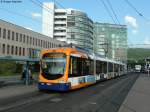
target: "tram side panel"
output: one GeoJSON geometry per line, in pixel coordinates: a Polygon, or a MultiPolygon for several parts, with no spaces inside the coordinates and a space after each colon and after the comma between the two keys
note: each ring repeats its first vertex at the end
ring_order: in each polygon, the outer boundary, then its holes
{"type": "Polygon", "coordinates": [[[106,80],[107,78],[107,62],[102,61],[98,60],[96,62],[96,79],[97,81],[106,80]]]}
{"type": "Polygon", "coordinates": [[[68,77],[68,83],[69,81],[71,85],[71,89],[74,89],[82,87],[93,84],[96,82],[96,79],[93,73],[94,73],[94,67],[93,69],[94,64],[93,60],[88,59],[84,58],[75,57],[71,57],[70,60],[70,65],[68,77]]]}

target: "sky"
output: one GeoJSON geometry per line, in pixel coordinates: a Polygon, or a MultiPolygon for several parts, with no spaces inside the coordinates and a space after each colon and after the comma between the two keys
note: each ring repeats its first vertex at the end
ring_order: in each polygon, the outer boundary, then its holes
{"type": "MultiPolygon", "coordinates": [[[[59,6],[57,7],[64,8],[71,8],[78,9],[84,12],[95,22],[97,22],[114,23],[104,7],[101,1],[102,0],[0,0],[0,19],[19,25],[37,32],[42,32],[42,7],[39,6],[32,2],[40,1],[41,2],[52,2],[56,1],[60,4],[55,4],[59,6]],[[7,2],[3,2],[5,1],[9,1],[9,3],[7,2]],[[11,1],[15,1],[16,2],[11,2],[11,1]]],[[[115,12],[118,17],[118,19],[120,22],[120,24],[127,25],[128,39],[128,44],[150,44],[150,12],[149,14],[150,6],[149,8],[150,1],[148,0],[129,0],[134,6],[145,18],[142,17],[137,14],[134,9],[129,6],[125,1],[126,0],[108,0],[110,1],[115,12]]],[[[105,2],[106,4],[106,0],[104,0],[105,2]]]]}

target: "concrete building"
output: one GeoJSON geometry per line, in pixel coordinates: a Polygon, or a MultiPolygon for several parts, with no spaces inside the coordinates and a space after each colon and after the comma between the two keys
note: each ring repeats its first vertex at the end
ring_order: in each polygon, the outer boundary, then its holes
{"type": "Polygon", "coordinates": [[[54,3],[44,3],[43,6],[43,34],[51,37],[58,40],[67,42],[68,43],[72,43],[80,47],[85,48],[88,50],[93,50],[93,22],[87,15],[87,14],[81,11],[74,9],[61,9],[56,7],[54,3]]]}
{"type": "Polygon", "coordinates": [[[1,20],[0,21],[0,57],[7,57],[24,58],[34,58],[39,57],[40,53],[40,50],[45,48],[49,48],[58,47],[64,45],[65,43],[51,38],[47,36],[41,34],[27,29],[17,25],[1,20]]]}
{"type": "Polygon", "coordinates": [[[114,60],[119,60],[125,62],[126,62],[127,58],[127,29],[125,25],[120,25],[105,23],[101,23],[95,22],[97,23],[94,23],[95,40],[95,52],[96,52],[102,55],[106,55],[109,58],[116,59],[114,60]]]}

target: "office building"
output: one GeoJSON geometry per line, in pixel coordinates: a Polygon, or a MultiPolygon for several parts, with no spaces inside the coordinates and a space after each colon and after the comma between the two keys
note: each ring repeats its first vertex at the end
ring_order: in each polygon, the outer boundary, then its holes
{"type": "Polygon", "coordinates": [[[43,34],[58,40],[68,42],[66,43],[71,43],[83,48],[87,49],[88,50],[93,51],[93,37],[94,39],[93,32],[93,21],[89,18],[87,14],[79,10],[73,9],[63,9],[57,8],[57,6],[53,3],[44,3],[43,6],[43,34]]]}
{"type": "Polygon", "coordinates": [[[119,60],[125,62],[126,62],[127,58],[127,29],[125,25],[120,25],[105,23],[101,23],[95,22],[97,23],[94,23],[95,40],[95,52],[96,52],[102,55],[106,55],[106,57],[111,58],[115,60],[119,60]]]}

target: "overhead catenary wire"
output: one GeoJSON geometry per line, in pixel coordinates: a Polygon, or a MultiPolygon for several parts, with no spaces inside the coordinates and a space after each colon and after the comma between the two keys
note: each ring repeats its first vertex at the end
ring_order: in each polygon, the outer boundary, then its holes
{"type": "Polygon", "coordinates": [[[115,18],[118,23],[119,25],[120,23],[116,13],[115,12],[111,3],[110,0],[106,0],[109,6],[110,7],[113,14],[115,18]]]}
{"type": "MultiPolygon", "coordinates": [[[[45,6],[46,7],[43,7],[43,3],[38,0],[33,1],[35,0],[30,0],[32,3],[41,8],[44,8],[42,9],[48,11],[48,12],[53,14],[50,10],[49,12],[50,8],[45,6]],[[35,1],[36,1],[36,2],[35,3],[35,1]]],[[[62,5],[58,2],[56,0],[53,1],[57,2],[57,5],[59,3],[59,7],[60,5],[62,8],[63,9],[67,11],[68,10],[64,7],[62,6],[64,5],[62,5]]],[[[79,21],[77,22],[76,20],[76,24],[77,23],[81,24],[82,22],[83,21],[79,21]]],[[[76,30],[78,26],[75,26],[75,28],[76,30]]],[[[81,17],[77,15],[76,17],[81,17]]],[[[53,11],[53,10],[52,9],[52,11],[53,11]]],[[[67,26],[66,27],[67,29],[67,26]]]]}
{"type": "Polygon", "coordinates": [[[145,17],[134,5],[130,2],[128,1],[130,0],[124,0],[136,13],[145,20],[148,21],[148,18],[145,17]]]}
{"type": "Polygon", "coordinates": [[[1,11],[3,10],[4,11],[11,14],[23,17],[27,19],[29,19],[35,22],[38,22],[39,24],[39,20],[34,19],[31,17],[27,16],[23,14],[18,13],[7,9],[3,8],[0,7],[1,11]]]}
{"type": "MultiPolygon", "coordinates": [[[[43,5],[43,3],[38,0],[33,1],[34,0],[31,0],[33,3],[39,7],[43,8],[45,10],[49,11],[49,7],[43,7],[42,3],[43,5]],[[34,2],[36,1],[36,3],[34,2]],[[37,2],[38,2],[38,3],[37,4],[37,2]]],[[[59,6],[60,6],[67,11],[68,10],[59,3],[59,6]]],[[[78,26],[73,27],[76,29],[78,29],[78,26]]],[[[58,5],[58,2],[56,0],[54,1],[57,2],[58,5]]],[[[53,12],[48,12],[51,13],[53,12]]],[[[76,22],[79,23],[81,22],[76,22]]],[[[92,31],[94,32],[96,31],[92,31]]],[[[115,23],[116,25],[116,22],[115,23]]],[[[94,34],[95,34],[96,33],[94,33],[94,34]]]]}
{"type": "Polygon", "coordinates": [[[97,0],[99,4],[99,1],[101,1],[101,2],[103,5],[108,14],[114,23],[115,25],[116,23],[116,22],[113,16],[112,15],[112,14],[104,1],[105,0],[98,0],[97,0]]]}
{"type": "Polygon", "coordinates": [[[38,0],[36,0],[36,2],[34,0],[30,0],[30,2],[31,2],[36,5],[39,6],[40,8],[43,8],[44,10],[48,11],[48,12],[53,14],[53,12],[51,12],[51,11],[54,11],[52,10],[48,7],[47,6],[43,6],[43,3],[38,0]],[[51,10],[51,11],[50,10],[51,10]]]}
{"type": "MultiPolygon", "coordinates": [[[[37,19],[32,18],[34,17],[27,16],[23,14],[12,11],[1,7],[0,8],[2,12],[2,10],[10,14],[16,15],[22,17],[33,21],[34,22],[39,23],[40,22],[41,24],[41,21],[37,19]]],[[[51,25],[45,22],[42,23],[44,24],[51,25]]]]}

